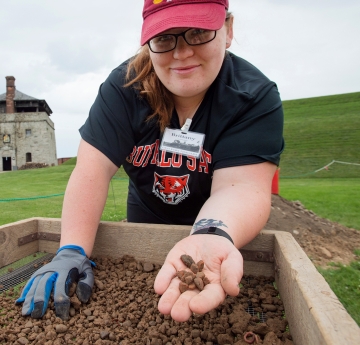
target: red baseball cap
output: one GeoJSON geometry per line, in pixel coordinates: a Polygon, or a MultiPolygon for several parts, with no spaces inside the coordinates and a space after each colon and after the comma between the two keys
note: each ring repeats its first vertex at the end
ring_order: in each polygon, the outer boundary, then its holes
{"type": "Polygon", "coordinates": [[[152,38],[164,31],[173,28],[181,27],[198,28],[213,30],[217,30],[221,28],[225,22],[226,14],[229,4],[229,0],[210,0],[206,1],[200,0],[144,0],[143,15],[143,21],[141,39],[142,46],[152,38]]]}

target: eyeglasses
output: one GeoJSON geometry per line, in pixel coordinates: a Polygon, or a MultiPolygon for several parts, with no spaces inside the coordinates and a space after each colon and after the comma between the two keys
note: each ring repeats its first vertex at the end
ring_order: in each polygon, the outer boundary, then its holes
{"type": "Polygon", "coordinates": [[[208,30],[202,29],[192,28],[178,34],[165,34],[157,36],[151,39],[148,43],[150,50],[154,53],[164,53],[173,50],[177,46],[178,37],[182,37],[188,45],[192,46],[201,45],[209,42],[216,38],[216,30],[208,30]]]}

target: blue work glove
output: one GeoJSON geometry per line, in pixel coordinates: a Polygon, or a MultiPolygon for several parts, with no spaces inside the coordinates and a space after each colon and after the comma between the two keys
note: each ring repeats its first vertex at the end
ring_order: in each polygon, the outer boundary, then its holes
{"type": "Polygon", "coordinates": [[[40,318],[45,314],[51,293],[54,288],[54,296],[55,312],[57,316],[64,320],[69,320],[70,300],[69,291],[73,283],[77,283],[76,294],[81,302],[86,303],[90,297],[94,281],[94,276],[91,267],[96,265],[87,258],[83,247],[72,245],[65,245],[58,250],[51,262],[45,265],[33,274],[25,286],[20,297],[14,302],[17,304],[24,302],[22,309],[22,315],[30,315],[34,318],[40,318]]]}

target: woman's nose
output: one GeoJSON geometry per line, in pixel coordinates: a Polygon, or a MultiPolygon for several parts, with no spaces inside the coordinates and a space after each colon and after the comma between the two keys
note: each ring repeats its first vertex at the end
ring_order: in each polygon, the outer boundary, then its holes
{"type": "Polygon", "coordinates": [[[187,44],[183,37],[178,37],[177,42],[177,44],[173,52],[173,57],[176,59],[183,59],[192,55],[193,55],[193,47],[187,44]]]}

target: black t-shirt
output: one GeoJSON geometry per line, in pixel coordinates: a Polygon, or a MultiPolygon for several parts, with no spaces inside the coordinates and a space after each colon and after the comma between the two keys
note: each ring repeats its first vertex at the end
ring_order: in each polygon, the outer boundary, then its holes
{"type": "MultiPolygon", "coordinates": [[[[80,129],[80,133],[83,139],[103,153],[118,167],[123,166],[130,178],[129,191],[132,198],[140,207],[156,217],[159,223],[192,225],[203,204],[210,195],[212,176],[215,169],[258,163],[269,161],[278,165],[284,145],[283,136],[283,113],[281,100],[275,83],[271,81],[256,68],[248,62],[228,52],[219,74],[209,89],[194,116],[189,130],[193,132],[204,133],[205,137],[201,157],[197,159],[191,157],[159,150],[162,136],[156,120],[145,121],[152,112],[148,103],[133,87],[124,87],[126,70],[128,61],[113,70],[107,79],[100,87],[98,95],[90,111],[89,117],[80,129]]],[[[178,117],[175,110],[169,128],[180,129],[178,117]]]]}

